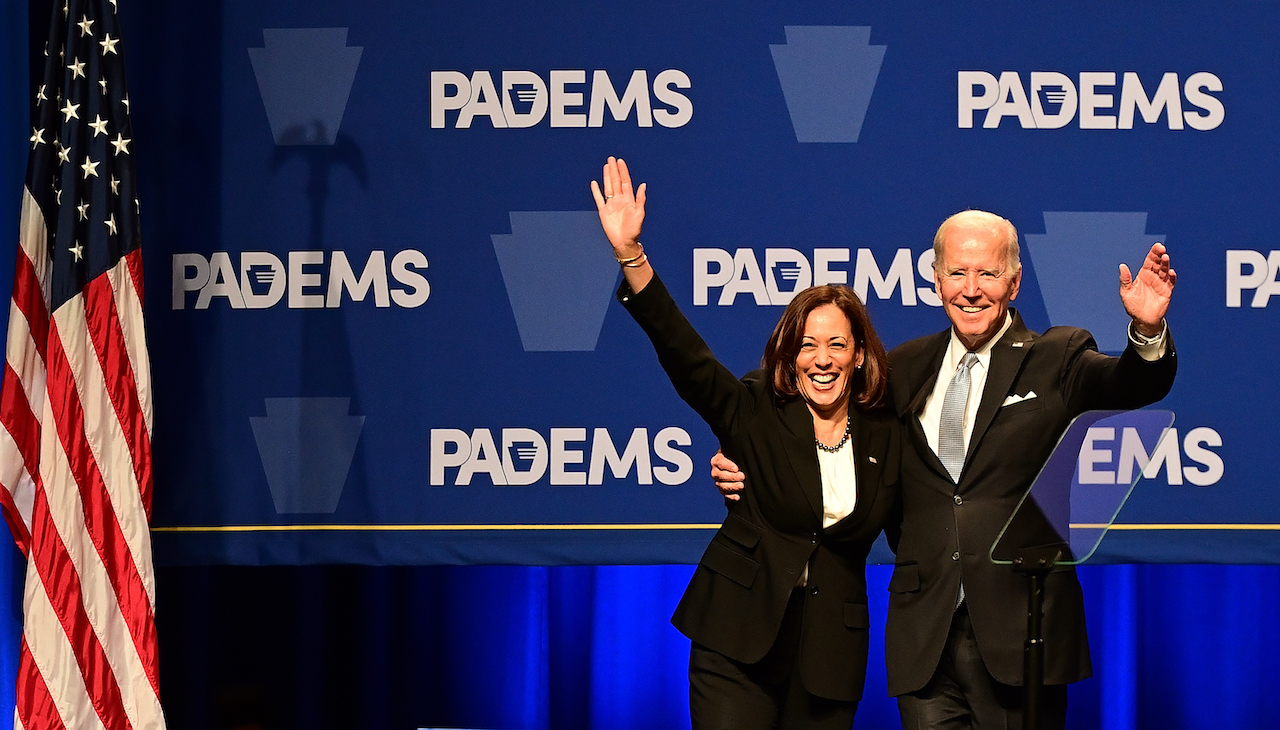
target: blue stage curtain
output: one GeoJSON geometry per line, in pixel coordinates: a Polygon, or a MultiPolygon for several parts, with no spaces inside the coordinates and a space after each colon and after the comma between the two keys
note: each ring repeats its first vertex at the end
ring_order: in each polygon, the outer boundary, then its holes
{"type": "MultiPolygon", "coordinates": [[[[9,718],[13,716],[15,700],[16,680],[22,629],[22,597],[25,563],[19,551],[10,541],[8,546],[0,548],[0,718],[9,718]]],[[[7,532],[0,535],[0,539],[8,541],[7,532]]]]}
{"type": "MultiPolygon", "coordinates": [[[[686,672],[688,642],[666,622],[692,571],[689,566],[581,567],[365,567],[164,568],[159,571],[158,623],[162,645],[162,691],[172,727],[219,730],[258,722],[263,728],[450,727],[538,730],[688,728],[686,672]]],[[[1268,676],[1269,660],[1280,646],[1280,633],[1271,628],[1280,594],[1280,566],[1114,566],[1082,567],[1095,669],[1094,678],[1071,687],[1071,729],[1131,730],[1270,726],[1280,707],[1268,676]]],[[[896,704],[885,695],[883,655],[873,651],[866,693],[854,727],[861,729],[897,727],[896,704]]],[[[869,567],[875,645],[881,642],[890,567],[869,567]]]]}

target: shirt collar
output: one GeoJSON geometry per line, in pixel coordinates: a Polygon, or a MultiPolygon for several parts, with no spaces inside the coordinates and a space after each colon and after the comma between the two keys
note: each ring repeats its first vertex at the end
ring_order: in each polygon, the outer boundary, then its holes
{"type": "MultiPolygon", "coordinates": [[[[949,345],[940,372],[949,374],[955,371],[963,357],[968,351],[965,345],[960,341],[953,328],[951,328],[949,345]]],[[[974,353],[978,358],[978,365],[985,370],[989,368],[990,357],[993,347],[1004,335],[1013,323],[1012,313],[1007,310],[1004,324],[998,332],[974,353]]]]}

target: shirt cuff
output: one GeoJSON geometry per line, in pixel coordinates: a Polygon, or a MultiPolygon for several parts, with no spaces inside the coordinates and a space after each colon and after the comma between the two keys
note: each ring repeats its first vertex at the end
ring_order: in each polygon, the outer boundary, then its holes
{"type": "Polygon", "coordinates": [[[1146,361],[1153,362],[1160,360],[1166,353],[1167,322],[1162,322],[1162,327],[1160,333],[1154,337],[1147,337],[1136,330],[1131,321],[1128,327],[1128,337],[1130,342],[1139,355],[1146,361]]]}

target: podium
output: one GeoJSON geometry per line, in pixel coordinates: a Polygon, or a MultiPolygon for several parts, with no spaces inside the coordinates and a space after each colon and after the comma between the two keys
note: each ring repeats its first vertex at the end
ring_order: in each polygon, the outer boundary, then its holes
{"type": "Polygon", "coordinates": [[[1024,730],[1039,730],[1039,704],[1044,672],[1044,641],[1042,637],[1044,579],[1058,566],[1083,564],[1093,555],[1110,525],[1114,521],[1173,422],[1174,414],[1167,410],[1138,410],[1134,411],[1088,411],[1073,420],[992,545],[989,556],[992,562],[1024,574],[1028,580],[1027,638],[1024,645],[1023,702],[1024,730]]]}

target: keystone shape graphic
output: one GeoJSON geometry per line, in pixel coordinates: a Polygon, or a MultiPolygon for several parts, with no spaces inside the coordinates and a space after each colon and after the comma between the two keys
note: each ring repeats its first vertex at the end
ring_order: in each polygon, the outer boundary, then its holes
{"type": "Polygon", "coordinates": [[[786,43],[769,45],[798,143],[855,143],[858,139],[887,47],[870,45],[870,26],[785,26],[786,43]]]}
{"type": "Polygon", "coordinates": [[[263,30],[265,48],[248,48],[249,54],[276,145],[333,145],[343,117],[363,48],[346,46],[348,28],[277,28],[263,30]]]}
{"type": "Polygon", "coordinates": [[[348,415],[350,397],[306,398],[265,398],[266,417],[249,417],[277,514],[331,514],[335,512],[344,487],[365,417],[348,415]]]}
{"type": "Polygon", "coordinates": [[[1069,325],[1083,327],[1093,334],[1100,350],[1112,354],[1124,351],[1128,340],[1127,331],[1129,319],[1118,296],[1118,265],[1124,262],[1135,274],[1154,242],[1166,240],[1164,236],[1145,233],[1147,212],[1043,212],[1045,234],[1025,234],[1027,254],[1034,264],[1042,296],[1051,325],[1069,325]]]}
{"type": "Polygon", "coordinates": [[[492,242],[525,351],[594,351],[619,272],[595,211],[536,211],[532,212],[509,212],[512,234],[491,234],[492,242]]]}

